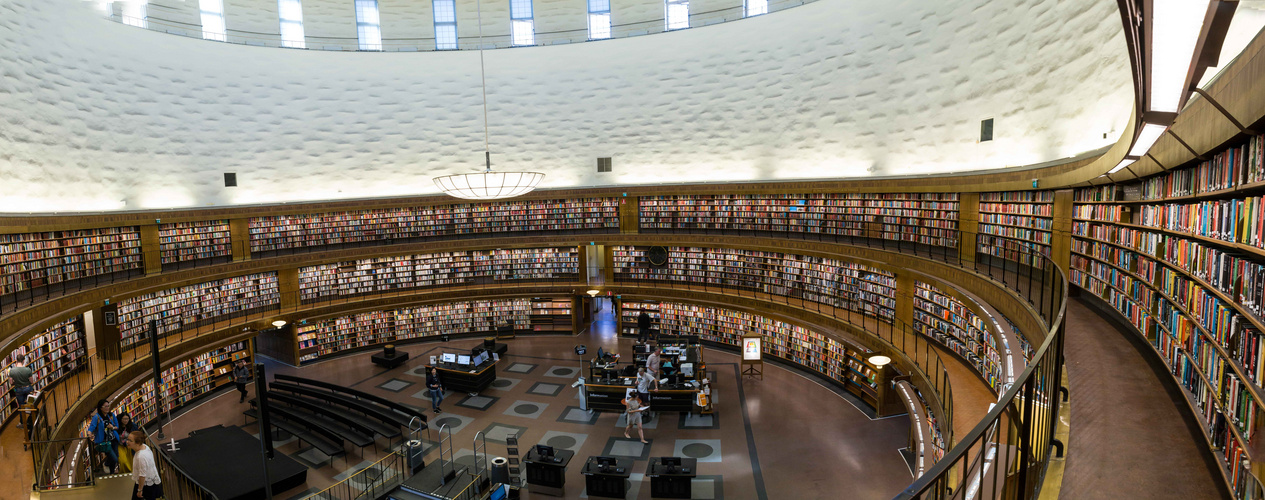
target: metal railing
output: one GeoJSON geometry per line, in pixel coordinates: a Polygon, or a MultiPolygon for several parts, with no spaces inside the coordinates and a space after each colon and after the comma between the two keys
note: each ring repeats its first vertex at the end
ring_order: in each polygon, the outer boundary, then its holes
{"type": "Polygon", "coordinates": [[[365,468],[317,493],[304,497],[306,499],[335,500],[376,500],[402,483],[408,476],[407,460],[404,454],[399,451],[395,451],[365,468]]]}
{"type": "Polygon", "coordinates": [[[153,454],[163,487],[164,498],[183,500],[219,500],[209,489],[193,479],[171,459],[166,448],[151,435],[146,437],[146,444],[153,454]]]}
{"type": "Polygon", "coordinates": [[[1047,468],[1058,423],[1063,365],[1064,322],[1068,289],[1066,273],[1042,254],[1044,265],[1039,269],[1028,268],[1028,287],[1021,278],[1006,282],[1012,289],[1026,294],[1031,302],[1033,292],[1032,275],[1057,273],[1054,279],[1047,282],[1051,287],[1047,304],[1045,286],[1040,287],[1042,298],[1038,311],[1048,326],[1044,342],[1036,351],[1030,363],[982,420],[924,475],[895,497],[896,500],[923,499],[1033,499],[1039,494],[1047,468]]]}
{"type": "MultiPolygon", "coordinates": [[[[205,36],[200,25],[168,18],[181,15],[160,5],[149,4],[146,18],[125,16],[118,12],[108,12],[108,19],[124,24],[176,35],[252,46],[312,50],[386,52],[414,52],[437,51],[435,37],[411,38],[382,38],[381,43],[364,48],[357,37],[333,37],[305,36],[303,40],[283,40],[280,32],[273,33],[226,29],[225,33],[205,36]]],[[[592,38],[588,26],[574,29],[534,33],[532,45],[515,45],[509,32],[483,36],[482,48],[489,49],[566,44],[634,37],[666,32],[665,18],[654,18],[636,22],[610,25],[608,38],[592,38]]],[[[739,20],[746,18],[745,7],[741,4],[710,11],[690,13],[689,27],[699,27],[739,20]]],[[[768,14],[809,3],[813,0],[773,0],[768,3],[768,14]]],[[[476,39],[458,39],[457,50],[476,50],[480,48],[476,39]]],[[[576,3],[576,9],[584,9],[584,3],[576,3]]],[[[354,28],[354,17],[348,20],[354,28]]],[[[508,30],[509,22],[502,25],[508,30]]],[[[232,26],[231,17],[228,24],[232,26]]]]}
{"type": "Polygon", "coordinates": [[[90,438],[74,438],[69,439],[46,441],[33,441],[29,443],[35,475],[35,483],[38,489],[59,489],[91,486],[95,484],[95,471],[99,469],[95,464],[97,452],[90,438]]]}

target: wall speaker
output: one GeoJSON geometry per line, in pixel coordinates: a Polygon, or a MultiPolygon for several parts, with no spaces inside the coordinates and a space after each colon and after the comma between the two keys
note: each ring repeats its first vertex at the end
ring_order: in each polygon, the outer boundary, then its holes
{"type": "Polygon", "coordinates": [[[597,172],[601,173],[612,172],[612,157],[598,157],[597,160],[597,172]]]}
{"type": "Polygon", "coordinates": [[[237,187],[237,179],[235,173],[224,173],[224,179],[225,187],[237,187]]]}

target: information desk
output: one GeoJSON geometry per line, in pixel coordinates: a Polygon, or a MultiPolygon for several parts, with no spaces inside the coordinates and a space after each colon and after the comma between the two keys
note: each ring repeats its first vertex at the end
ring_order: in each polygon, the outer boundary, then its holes
{"type": "Polygon", "coordinates": [[[498,361],[490,360],[475,367],[470,367],[446,363],[438,363],[434,365],[427,365],[427,371],[432,366],[438,369],[440,377],[445,389],[468,393],[478,393],[490,386],[495,380],[497,376],[495,366],[498,361]]]}
{"type": "Polygon", "coordinates": [[[526,479],[528,490],[534,492],[554,496],[563,496],[564,492],[566,467],[574,456],[574,452],[568,450],[556,449],[554,457],[540,457],[533,446],[523,458],[526,468],[526,479]]]}
{"type": "MultiPolygon", "coordinates": [[[[688,385],[670,385],[660,384],[660,390],[650,392],[650,401],[643,401],[643,404],[650,406],[651,411],[680,412],[693,412],[699,409],[696,404],[697,396],[700,391],[688,385]]],[[[590,410],[600,411],[623,412],[626,408],[622,402],[626,396],[626,391],[634,387],[631,383],[632,379],[615,379],[616,384],[585,384],[585,397],[590,410]],[[628,382],[621,384],[617,382],[622,380],[628,382]]]]}
{"type": "Polygon", "coordinates": [[[616,462],[615,466],[600,467],[596,457],[590,457],[582,470],[586,483],[586,493],[590,497],[626,498],[628,486],[627,481],[631,475],[634,462],[632,458],[610,457],[615,458],[616,462]]]}
{"type": "Polygon", "coordinates": [[[680,467],[672,466],[664,466],[661,462],[661,457],[654,457],[649,460],[646,474],[651,480],[651,498],[670,498],[689,499],[692,495],[692,481],[697,475],[697,460],[693,458],[679,458],[681,463],[680,467]]]}

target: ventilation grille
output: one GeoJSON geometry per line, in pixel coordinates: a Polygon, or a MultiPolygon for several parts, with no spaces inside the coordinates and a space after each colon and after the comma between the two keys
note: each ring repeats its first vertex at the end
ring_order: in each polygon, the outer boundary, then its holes
{"type": "Polygon", "coordinates": [[[224,173],[224,179],[225,187],[237,187],[237,179],[235,173],[224,173]]]}
{"type": "Polygon", "coordinates": [[[598,157],[597,160],[597,173],[603,173],[612,172],[612,157],[598,157]]]}
{"type": "Polygon", "coordinates": [[[984,142],[993,140],[994,119],[990,118],[982,121],[981,125],[980,142],[984,142]]]}

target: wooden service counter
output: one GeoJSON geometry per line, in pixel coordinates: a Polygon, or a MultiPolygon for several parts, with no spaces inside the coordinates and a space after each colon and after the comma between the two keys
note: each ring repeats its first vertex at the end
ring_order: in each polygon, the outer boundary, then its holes
{"type": "Polygon", "coordinates": [[[474,367],[439,362],[434,365],[427,365],[427,369],[433,366],[438,369],[442,383],[446,389],[458,392],[477,393],[489,387],[497,377],[495,364],[499,361],[489,360],[482,364],[474,367]]]}
{"type": "MultiPolygon", "coordinates": [[[[648,405],[651,411],[678,412],[699,412],[703,409],[697,406],[697,400],[700,390],[684,384],[678,385],[667,385],[661,384],[660,390],[650,392],[650,401],[642,403],[648,405]]],[[[625,398],[628,390],[635,388],[631,383],[632,379],[624,379],[630,383],[624,384],[585,384],[585,396],[589,410],[620,412],[626,411],[622,402],[625,398]]]]}

